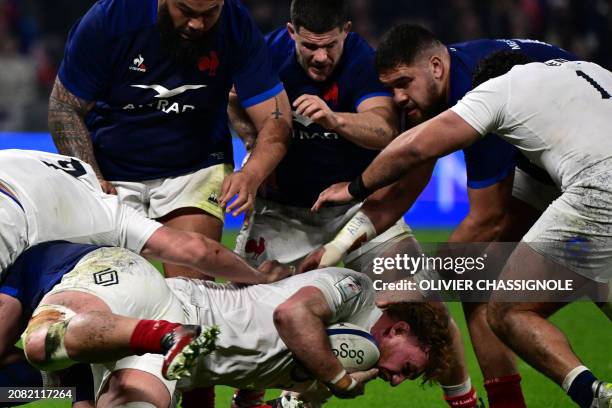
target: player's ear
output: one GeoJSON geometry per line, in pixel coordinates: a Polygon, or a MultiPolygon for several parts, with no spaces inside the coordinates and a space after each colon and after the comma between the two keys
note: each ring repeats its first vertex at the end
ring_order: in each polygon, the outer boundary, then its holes
{"type": "Polygon", "coordinates": [[[410,334],[410,325],[406,322],[401,320],[394,323],[391,329],[391,334],[396,335],[406,335],[410,334]]]}
{"type": "Polygon", "coordinates": [[[287,25],[287,30],[292,39],[295,41],[296,30],[295,29],[294,25],[290,22],[288,22],[287,25]]]}
{"type": "Polygon", "coordinates": [[[343,26],[343,32],[347,34],[351,31],[352,27],[352,23],[351,21],[347,21],[343,26]]]}
{"type": "Polygon", "coordinates": [[[433,54],[430,58],[429,63],[432,75],[434,79],[439,80],[444,76],[444,72],[445,68],[442,59],[439,55],[435,54],[433,54]]]}

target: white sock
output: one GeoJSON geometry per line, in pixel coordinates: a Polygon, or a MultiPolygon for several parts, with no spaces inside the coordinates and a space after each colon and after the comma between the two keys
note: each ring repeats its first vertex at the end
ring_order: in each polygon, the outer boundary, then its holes
{"type": "Polygon", "coordinates": [[[444,395],[448,397],[454,397],[464,395],[468,393],[471,390],[472,386],[470,377],[468,377],[466,381],[460,384],[456,385],[441,385],[442,390],[444,391],[444,395]]]}

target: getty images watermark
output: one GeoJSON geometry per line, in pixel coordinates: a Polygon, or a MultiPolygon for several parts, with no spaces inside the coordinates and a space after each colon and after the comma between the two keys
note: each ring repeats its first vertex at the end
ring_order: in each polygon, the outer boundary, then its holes
{"type": "Polygon", "coordinates": [[[379,275],[383,273],[387,270],[398,270],[407,272],[412,275],[421,270],[451,271],[460,275],[468,271],[476,270],[481,271],[485,269],[485,262],[488,256],[486,254],[476,257],[454,257],[430,256],[423,254],[416,257],[405,254],[397,254],[392,257],[375,257],[373,263],[373,273],[379,275]]]}
{"type": "Polygon", "coordinates": [[[531,269],[522,267],[509,270],[505,268],[506,262],[516,247],[518,243],[501,243],[491,252],[486,252],[488,243],[483,243],[479,246],[473,245],[451,246],[447,244],[428,244],[411,248],[400,246],[371,259],[368,270],[373,281],[374,289],[380,291],[396,291],[415,292],[415,301],[420,297],[434,297],[441,300],[455,300],[479,302],[487,301],[494,297],[496,301],[513,302],[532,301],[547,302],[572,301],[588,297],[592,300],[599,301],[607,299],[607,291],[603,292],[598,291],[602,279],[594,278],[583,272],[583,258],[578,259],[574,254],[567,253],[568,263],[556,263],[552,270],[543,271],[537,268],[531,269]]]}

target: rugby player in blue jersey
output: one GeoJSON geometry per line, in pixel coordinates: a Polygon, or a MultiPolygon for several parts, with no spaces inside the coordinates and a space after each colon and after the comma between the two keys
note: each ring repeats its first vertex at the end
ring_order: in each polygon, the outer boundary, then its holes
{"type": "MultiPolygon", "coordinates": [[[[342,205],[314,214],[309,210],[320,192],[333,180],[350,180],[371,162],[379,150],[388,144],[397,134],[398,123],[390,92],[380,82],[374,69],[374,51],[358,34],[351,32],[347,1],[295,0],[291,4],[291,22],[266,36],[273,66],[278,70],[294,110],[292,140],[288,153],[264,185],[260,188],[252,218],[242,230],[237,240],[236,251],[254,266],[270,258],[296,265],[310,252],[336,237],[317,266],[335,266],[341,259],[340,252],[351,252],[344,259],[346,267],[365,272],[373,258],[399,242],[417,251],[419,246],[400,214],[382,230],[376,228],[360,209],[360,204],[342,205]],[[360,247],[360,242],[371,239],[368,245],[360,247]]],[[[233,98],[229,108],[233,126],[249,146],[258,141],[247,117],[242,113],[237,99],[233,98]]],[[[429,165],[424,165],[422,177],[400,192],[402,201],[414,200],[428,182],[429,165]]],[[[234,407],[254,407],[264,392],[240,391],[234,398],[234,407]]],[[[467,375],[461,361],[456,361],[459,365],[448,378],[441,379],[442,384],[456,384],[466,380],[467,375]]],[[[455,360],[462,360],[462,345],[458,340],[455,360]]],[[[454,323],[451,327],[454,337],[461,338],[454,323]]]]}
{"type": "MultiPolygon", "coordinates": [[[[291,143],[287,154],[260,189],[252,218],[237,239],[236,251],[254,266],[268,259],[297,264],[309,252],[333,238],[344,225],[359,212],[359,205],[338,206],[314,216],[309,210],[320,192],[333,180],[348,180],[368,165],[379,150],[388,144],[397,133],[397,117],[390,93],[380,82],[374,69],[374,51],[359,35],[350,31],[351,25],[348,14],[348,1],[312,1],[296,0],[291,3],[291,22],[267,35],[266,39],[273,67],[278,70],[293,107],[293,127],[291,143]]],[[[389,233],[389,239],[412,234],[401,220],[389,233]]],[[[233,114],[233,126],[247,138],[252,138],[250,134],[244,135],[248,123],[233,114]]],[[[366,234],[370,237],[376,233],[367,229],[366,234]]],[[[231,110],[239,112],[239,107],[234,105],[231,110]]]]}
{"type": "MultiPolygon", "coordinates": [[[[426,28],[404,23],[391,29],[382,39],[377,50],[376,67],[382,82],[393,90],[395,103],[402,109],[406,126],[411,127],[453,105],[472,88],[472,74],[480,60],[493,52],[501,50],[520,50],[535,62],[559,58],[574,60],[575,56],[559,48],[542,42],[529,40],[477,40],[445,46],[426,28]]],[[[484,138],[464,150],[467,172],[467,184],[470,207],[469,213],[451,235],[448,241],[457,243],[519,240],[559,192],[548,175],[531,164],[508,142],[495,138],[484,138]]],[[[524,400],[520,387],[520,379],[513,354],[500,342],[487,325],[484,304],[465,303],[464,308],[472,341],[484,377],[490,405],[494,407],[524,408],[524,400]]],[[[377,229],[388,228],[394,218],[406,212],[415,201],[401,201],[402,186],[410,186],[410,180],[422,176],[420,172],[402,180],[381,200],[378,194],[365,201],[362,211],[374,222],[377,229]]],[[[314,252],[310,258],[320,259],[320,252],[314,252]]],[[[381,305],[389,301],[381,298],[381,305]]]]}
{"type": "MultiPolygon", "coordinates": [[[[281,83],[271,65],[263,38],[245,8],[236,0],[103,0],[96,3],[72,28],[49,104],[49,127],[60,153],[77,157],[92,165],[105,192],[118,194],[122,201],[145,215],[175,228],[202,233],[217,241],[221,237],[224,208],[237,193],[237,199],[226,208],[236,213],[250,209],[258,187],[285,154],[291,122],[289,104],[281,83]],[[259,142],[249,162],[241,171],[232,173],[232,149],[226,111],[229,91],[233,85],[259,135],[259,142]]],[[[167,276],[198,276],[187,267],[166,266],[167,276]]]]}

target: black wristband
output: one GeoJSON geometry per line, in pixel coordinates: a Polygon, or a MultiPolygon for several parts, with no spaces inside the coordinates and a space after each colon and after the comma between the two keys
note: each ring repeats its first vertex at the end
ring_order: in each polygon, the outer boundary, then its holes
{"type": "Polygon", "coordinates": [[[374,192],[374,190],[367,188],[364,184],[363,180],[362,175],[360,175],[349,184],[348,189],[349,193],[357,200],[362,201],[366,199],[370,195],[374,192]]]}

